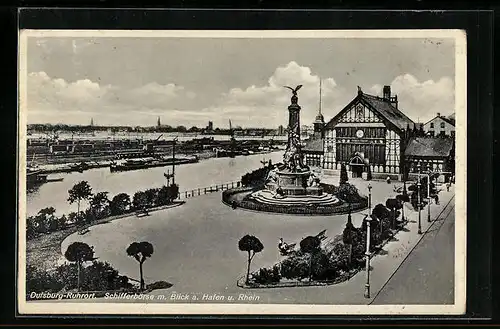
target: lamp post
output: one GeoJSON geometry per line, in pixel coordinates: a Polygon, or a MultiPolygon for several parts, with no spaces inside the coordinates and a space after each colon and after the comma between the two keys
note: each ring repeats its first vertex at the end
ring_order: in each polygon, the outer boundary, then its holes
{"type": "Polygon", "coordinates": [[[428,200],[427,215],[427,220],[430,224],[431,221],[430,208],[431,203],[430,194],[430,182],[431,176],[430,172],[426,175],[428,176],[427,185],[427,196],[428,200]]]}
{"type": "Polygon", "coordinates": [[[370,298],[370,228],[371,216],[368,215],[366,218],[367,228],[366,249],[365,255],[366,261],[366,279],[364,297],[366,298],[370,298]]]}
{"type": "Polygon", "coordinates": [[[369,214],[371,213],[371,191],[372,187],[371,184],[368,184],[368,188],[367,186],[369,193],[368,198],[369,214]]]}
{"type": "Polygon", "coordinates": [[[417,204],[418,210],[418,234],[422,234],[421,227],[421,182],[420,175],[418,176],[417,191],[417,196],[418,200],[417,204]]]}

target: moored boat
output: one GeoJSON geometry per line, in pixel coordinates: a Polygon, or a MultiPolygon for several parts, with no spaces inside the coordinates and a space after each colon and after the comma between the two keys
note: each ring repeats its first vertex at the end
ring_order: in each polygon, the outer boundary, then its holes
{"type": "Polygon", "coordinates": [[[112,163],[110,166],[110,172],[126,171],[144,169],[156,167],[161,167],[173,165],[175,160],[175,166],[176,165],[199,162],[197,157],[182,157],[180,158],[169,158],[147,159],[132,159],[119,163],[112,163]]]}
{"type": "Polygon", "coordinates": [[[28,168],[26,174],[26,183],[28,188],[41,184],[47,181],[47,176],[49,176],[42,171],[43,170],[32,168],[28,168]]]}

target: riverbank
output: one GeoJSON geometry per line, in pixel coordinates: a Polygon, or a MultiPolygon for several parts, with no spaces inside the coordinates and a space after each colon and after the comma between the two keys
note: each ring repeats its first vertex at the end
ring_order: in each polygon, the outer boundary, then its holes
{"type": "MultiPolygon", "coordinates": [[[[103,155],[95,154],[97,155],[85,156],[69,156],[48,158],[40,160],[37,159],[37,168],[43,171],[44,174],[71,173],[74,172],[80,172],[92,169],[109,167],[114,162],[116,162],[116,156],[112,155],[103,155]]],[[[190,158],[195,157],[199,160],[204,160],[212,158],[216,158],[216,152],[211,150],[200,151],[202,152],[188,153],[179,153],[175,156],[179,158],[190,158]]],[[[253,153],[253,155],[266,154],[278,151],[276,150],[270,150],[268,151],[261,151],[253,153]]],[[[167,157],[171,155],[166,153],[159,153],[155,156],[163,157],[167,157]]],[[[151,157],[145,155],[138,158],[145,157],[151,157]]]]}
{"type": "MultiPolygon", "coordinates": [[[[108,217],[95,221],[80,228],[73,225],[63,230],[50,233],[26,241],[26,266],[33,266],[38,269],[48,271],[58,266],[63,256],[61,252],[61,243],[69,236],[75,233],[79,230],[86,230],[94,226],[103,224],[127,217],[132,217],[137,216],[133,213],[126,213],[126,214],[108,217]]],[[[174,201],[174,203],[167,205],[148,209],[149,213],[179,206],[185,203],[184,201],[174,201]]]]}

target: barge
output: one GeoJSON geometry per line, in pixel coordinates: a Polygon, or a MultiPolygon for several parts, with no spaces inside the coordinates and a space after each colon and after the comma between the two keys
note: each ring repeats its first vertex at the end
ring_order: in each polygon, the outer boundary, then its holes
{"type": "Polygon", "coordinates": [[[49,175],[45,174],[41,169],[28,168],[26,174],[26,180],[27,188],[30,188],[34,186],[42,184],[46,182],[47,182],[47,176],[49,175]]]}
{"type": "Polygon", "coordinates": [[[110,164],[110,171],[113,172],[125,171],[146,169],[156,167],[163,167],[167,166],[176,165],[198,162],[198,159],[195,155],[194,157],[172,158],[168,158],[158,159],[154,158],[138,159],[130,159],[120,163],[114,163],[110,164]]]}

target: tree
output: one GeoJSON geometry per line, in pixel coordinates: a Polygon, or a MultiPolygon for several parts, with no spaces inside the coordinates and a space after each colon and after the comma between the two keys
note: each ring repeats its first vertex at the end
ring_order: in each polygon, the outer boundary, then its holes
{"type": "Polygon", "coordinates": [[[176,131],[181,132],[186,132],[187,130],[185,126],[179,125],[181,126],[177,126],[176,129],[176,131]]]}
{"type": "Polygon", "coordinates": [[[110,203],[110,210],[112,215],[118,215],[127,212],[131,204],[130,197],[127,193],[121,193],[115,196],[114,196],[110,203]]]}
{"type": "Polygon", "coordinates": [[[353,224],[352,223],[351,215],[349,212],[347,222],[343,232],[343,244],[348,245],[349,253],[348,259],[349,265],[350,267],[352,260],[352,252],[353,236],[355,228],[353,224]]]}
{"type": "Polygon", "coordinates": [[[85,243],[81,242],[74,242],[69,245],[65,253],[65,257],[68,261],[72,262],[76,262],[77,266],[77,277],[78,281],[77,285],[77,289],[80,290],[80,284],[81,280],[80,276],[81,270],[81,265],[85,262],[94,260],[94,251],[92,247],[85,243]]]}
{"type": "Polygon", "coordinates": [[[140,290],[144,290],[144,286],[145,286],[144,282],[143,273],[143,264],[147,258],[151,257],[154,251],[153,245],[148,242],[132,242],[126,250],[128,256],[134,257],[139,263],[140,271],[140,290]]]}
{"type": "Polygon", "coordinates": [[[90,186],[87,181],[80,181],[80,182],[74,185],[68,192],[69,196],[68,201],[71,204],[75,202],[77,202],[77,212],[79,215],[80,211],[80,202],[83,200],[87,200],[91,197],[92,193],[92,190],[90,186]]]}
{"type": "Polygon", "coordinates": [[[379,221],[380,229],[380,234],[382,237],[383,229],[383,222],[389,217],[390,213],[388,209],[382,204],[378,204],[373,208],[372,213],[372,215],[379,221]]]}
{"type": "Polygon", "coordinates": [[[398,209],[399,204],[398,200],[391,198],[390,198],[386,200],[386,207],[391,210],[391,225],[393,229],[395,228],[396,218],[395,211],[397,207],[398,209]]]}
{"type": "Polygon", "coordinates": [[[256,253],[261,252],[264,248],[263,244],[261,242],[257,237],[250,235],[245,235],[240,239],[238,244],[240,252],[241,251],[245,251],[248,253],[247,264],[246,282],[248,285],[249,281],[250,269],[251,262],[256,253]]]}
{"type": "Polygon", "coordinates": [[[341,165],[340,180],[340,185],[344,184],[348,182],[348,176],[346,166],[343,162],[341,165]]]}
{"type": "Polygon", "coordinates": [[[368,166],[367,176],[367,180],[369,181],[372,180],[372,172],[370,166],[368,166]]]}
{"type": "Polygon", "coordinates": [[[110,201],[107,196],[109,192],[99,192],[93,196],[90,202],[90,208],[95,217],[99,219],[104,217],[108,214],[110,201]]]}
{"type": "Polygon", "coordinates": [[[55,208],[51,207],[47,207],[40,210],[36,216],[37,229],[38,233],[45,233],[49,231],[50,230],[52,221],[54,221],[55,217],[55,208]]]}
{"type": "Polygon", "coordinates": [[[314,254],[320,250],[321,241],[320,240],[317,236],[309,236],[305,238],[300,242],[300,250],[304,253],[310,254],[309,255],[309,279],[311,282],[312,278],[312,260],[313,254],[314,254]]]}
{"type": "Polygon", "coordinates": [[[38,221],[36,216],[28,216],[26,220],[26,238],[29,239],[36,237],[37,233],[38,221]]]}
{"type": "Polygon", "coordinates": [[[67,223],[67,219],[65,215],[60,216],[62,217],[53,216],[48,223],[48,229],[51,233],[52,232],[64,229],[65,228],[67,223]]]}

